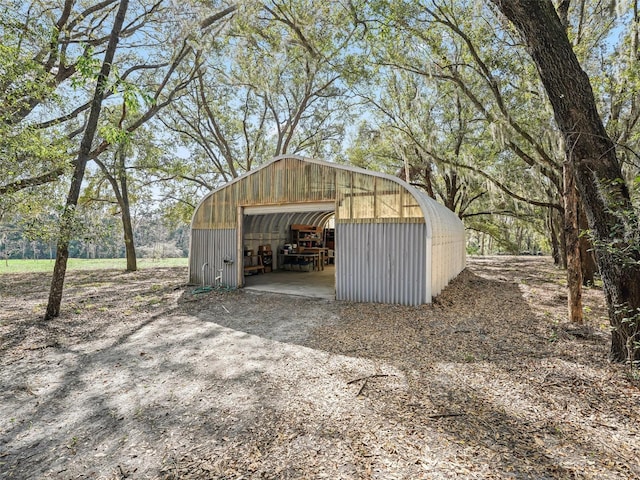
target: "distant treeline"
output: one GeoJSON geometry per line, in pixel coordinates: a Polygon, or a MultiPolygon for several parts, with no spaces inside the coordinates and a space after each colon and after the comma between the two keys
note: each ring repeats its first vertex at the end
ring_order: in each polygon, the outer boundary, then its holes
{"type": "MultiPolygon", "coordinates": [[[[141,258],[188,257],[188,237],[189,228],[185,225],[174,228],[169,228],[157,219],[140,219],[137,223],[135,234],[136,255],[141,258]]],[[[56,242],[53,236],[47,235],[48,228],[37,229],[17,223],[0,223],[0,259],[54,259],[56,254],[56,242]]],[[[121,226],[117,218],[105,217],[88,228],[83,228],[76,238],[70,241],[69,252],[71,258],[125,258],[125,249],[121,226]]]]}

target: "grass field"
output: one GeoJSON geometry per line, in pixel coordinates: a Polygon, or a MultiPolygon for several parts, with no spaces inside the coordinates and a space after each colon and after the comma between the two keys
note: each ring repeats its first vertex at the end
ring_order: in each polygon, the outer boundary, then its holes
{"type": "MultiPolygon", "coordinates": [[[[55,260],[0,260],[0,274],[15,273],[38,272],[52,272],[54,267],[55,260]]],[[[108,259],[84,259],[70,258],[67,265],[67,270],[85,270],[108,269],[126,269],[126,258],[108,259]]],[[[186,267],[188,264],[188,258],[176,258],[148,259],[145,258],[136,260],[138,268],[163,267],[186,267]]]]}

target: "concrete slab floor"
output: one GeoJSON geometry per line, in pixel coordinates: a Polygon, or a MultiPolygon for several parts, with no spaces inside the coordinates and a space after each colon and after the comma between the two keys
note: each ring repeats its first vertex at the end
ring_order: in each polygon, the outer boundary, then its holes
{"type": "Polygon", "coordinates": [[[244,277],[245,283],[244,289],[265,292],[304,296],[316,298],[335,299],[335,265],[326,265],[323,271],[310,271],[312,272],[298,271],[278,270],[262,274],[249,275],[244,277]]]}

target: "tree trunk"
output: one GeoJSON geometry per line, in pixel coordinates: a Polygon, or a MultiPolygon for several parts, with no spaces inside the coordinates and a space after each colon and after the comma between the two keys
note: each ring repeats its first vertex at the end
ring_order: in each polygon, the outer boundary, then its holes
{"type": "Polygon", "coordinates": [[[491,0],[516,27],[524,38],[554,110],[555,119],[565,139],[566,157],[573,165],[576,179],[592,234],[612,328],[611,359],[615,361],[633,360],[639,348],[635,337],[639,331],[640,315],[640,260],[637,247],[632,244],[638,224],[627,185],[624,181],[614,145],[605,130],[597,109],[589,78],[580,66],[562,25],[550,0],[491,0]]]}
{"type": "Polygon", "coordinates": [[[121,211],[121,218],[123,226],[123,233],[126,255],[127,271],[132,272],[137,270],[137,263],[134,239],[133,225],[131,220],[130,205],[126,169],[126,145],[121,144],[114,156],[115,173],[110,172],[106,165],[99,159],[95,159],[96,164],[102,169],[103,173],[111,185],[119,207],[121,211]]]}
{"type": "Polygon", "coordinates": [[[582,269],[582,280],[583,286],[590,286],[594,285],[595,277],[597,270],[597,266],[593,250],[593,246],[590,241],[588,236],[585,232],[588,228],[588,224],[586,214],[584,210],[584,206],[580,203],[578,221],[581,234],[579,239],[580,249],[580,254],[582,269]]]}
{"type": "Polygon", "coordinates": [[[522,247],[523,235],[523,230],[521,227],[517,227],[516,230],[516,236],[515,243],[517,247],[517,253],[521,253],[523,251],[522,247]]]}
{"type": "Polygon", "coordinates": [[[69,244],[73,230],[76,209],[86,166],[96,130],[107,83],[120,34],[128,6],[128,0],[121,0],[114,22],[102,65],[97,80],[95,92],[92,100],[90,113],[81,143],[77,161],[75,165],[73,176],[64,211],[62,215],[56,257],[47,308],[45,315],[45,321],[59,316],[67,263],[69,255],[69,244]]]}
{"type": "Polygon", "coordinates": [[[564,216],[559,218],[559,222],[562,227],[560,230],[560,264],[561,268],[566,270],[568,268],[567,253],[567,245],[566,232],[564,227],[565,221],[564,216]]]}
{"type": "Polygon", "coordinates": [[[126,169],[126,156],[124,146],[116,153],[117,159],[117,170],[119,178],[120,187],[120,191],[118,195],[117,183],[114,189],[120,205],[123,225],[124,238],[126,255],[127,271],[132,272],[137,271],[137,263],[134,239],[134,234],[131,219],[126,169]]]}
{"type": "Polygon", "coordinates": [[[126,175],[123,175],[121,179],[122,200],[121,205],[123,227],[127,264],[127,271],[132,272],[137,271],[137,261],[134,240],[134,234],[131,220],[129,200],[127,186],[126,175]]]}
{"type": "Polygon", "coordinates": [[[128,204],[125,212],[122,212],[122,218],[124,233],[124,237],[126,257],[127,271],[132,272],[137,271],[137,262],[132,224],[128,204]]]}
{"type": "Polygon", "coordinates": [[[552,256],[554,263],[554,265],[559,266],[561,262],[561,255],[559,243],[558,236],[555,225],[555,209],[549,209],[548,217],[549,225],[550,236],[552,251],[552,256]]]}
{"type": "Polygon", "coordinates": [[[564,219],[565,245],[567,257],[567,274],[569,318],[571,322],[581,324],[583,323],[582,301],[582,270],[579,241],[578,208],[579,203],[575,183],[572,165],[570,161],[565,161],[563,167],[564,189],[564,219]]]}

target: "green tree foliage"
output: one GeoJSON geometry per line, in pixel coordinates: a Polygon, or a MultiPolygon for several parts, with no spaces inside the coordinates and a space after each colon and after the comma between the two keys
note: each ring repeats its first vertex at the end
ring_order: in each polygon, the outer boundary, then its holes
{"type": "MultiPolygon", "coordinates": [[[[34,0],[29,3],[11,2],[3,6],[0,82],[7,93],[0,104],[2,117],[0,123],[0,164],[3,174],[0,186],[0,212],[31,214],[19,204],[52,182],[59,182],[77,166],[78,140],[85,129],[92,94],[110,34],[111,19],[119,3],[114,0],[91,4],[67,1],[53,3],[34,0]],[[28,189],[29,195],[20,194],[28,189]]],[[[89,161],[111,155],[111,150],[124,143],[139,128],[149,122],[184,90],[197,70],[199,41],[203,38],[184,26],[195,23],[204,34],[213,32],[235,8],[218,2],[207,9],[194,2],[182,3],[178,9],[174,1],[132,1],[104,93],[107,100],[98,119],[97,133],[86,155],[89,161]]],[[[45,203],[51,212],[59,210],[61,204],[51,197],[45,203]]],[[[33,220],[38,218],[34,211],[33,220]]]]}
{"type": "MultiPolygon", "coordinates": [[[[511,232],[512,217],[531,222],[528,236],[537,236],[546,222],[534,220],[547,208],[561,212],[561,159],[557,133],[546,128],[553,118],[538,82],[527,75],[535,72],[532,64],[507,48],[512,39],[492,28],[492,12],[476,2],[407,2],[379,1],[369,10],[366,51],[376,81],[358,87],[358,92],[367,104],[374,107],[375,128],[384,136],[393,136],[395,146],[403,145],[404,174],[417,175],[408,180],[422,187],[479,229],[501,218],[507,228],[485,228],[486,233],[511,232]]],[[[518,248],[506,238],[498,238],[498,244],[510,245],[509,252],[518,248]]]]}
{"type": "Polygon", "coordinates": [[[565,140],[567,162],[571,164],[576,184],[584,203],[602,279],[612,329],[611,358],[616,361],[629,361],[633,364],[640,349],[638,338],[640,330],[640,260],[637,233],[637,215],[631,199],[629,187],[624,179],[614,144],[608,136],[597,110],[597,105],[589,77],[582,68],[567,37],[566,31],[550,0],[535,5],[525,1],[504,2],[500,0],[491,0],[514,26],[525,41],[554,110],[554,118],[565,140]],[[626,262],[618,255],[623,251],[626,262]]]}
{"type": "Polygon", "coordinates": [[[63,138],[47,135],[33,122],[23,121],[36,105],[46,103],[53,106],[61,101],[55,90],[54,68],[48,69],[47,51],[52,31],[34,9],[22,2],[6,2],[0,9],[0,98],[0,170],[2,174],[0,181],[0,212],[5,211],[19,200],[14,193],[32,184],[30,180],[42,178],[46,182],[48,172],[63,172],[68,166],[68,142],[63,138]]]}
{"type": "Polygon", "coordinates": [[[360,28],[349,21],[349,11],[344,5],[308,0],[241,4],[229,31],[212,43],[204,54],[197,81],[163,118],[165,125],[171,129],[190,152],[190,161],[187,165],[179,158],[162,166],[171,177],[211,189],[278,155],[286,153],[333,158],[341,147],[346,126],[351,118],[346,77],[352,66],[349,51],[352,39],[360,28]]]}

